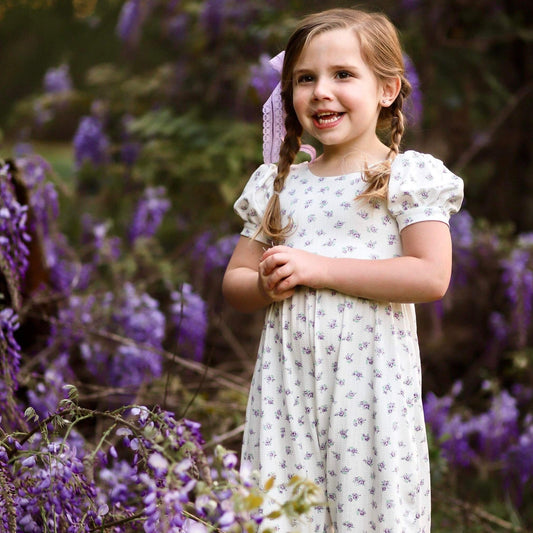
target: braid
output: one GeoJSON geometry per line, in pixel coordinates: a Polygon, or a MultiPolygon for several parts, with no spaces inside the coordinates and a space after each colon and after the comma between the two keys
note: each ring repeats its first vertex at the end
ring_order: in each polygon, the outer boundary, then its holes
{"type": "Polygon", "coordinates": [[[285,122],[286,134],[280,149],[280,158],[278,164],[278,171],[273,184],[273,189],[274,193],[268,203],[261,224],[260,231],[264,234],[276,244],[281,243],[290,232],[292,228],[292,223],[291,219],[286,226],[282,227],[282,221],[279,194],[283,189],[286,178],[301,146],[301,138],[303,131],[302,127],[296,117],[294,113],[288,113],[285,122]]]}
{"type": "Polygon", "coordinates": [[[356,198],[381,199],[386,199],[388,192],[388,187],[392,162],[399,153],[401,141],[405,130],[405,122],[402,110],[405,97],[410,93],[411,87],[408,81],[402,75],[402,86],[400,92],[394,102],[387,108],[383,108],[380,117],[381,122],[388,122],[390,130],[390,139],[389,152],[385,161],[370,168],[366,168],[364,174],[364,178],[368,185],[365,191],[356,198]]]}
{"type": "Polygon", "coordinates": [[[402,111],[404,98],[404,96],[401,91],[400,93],[391,107],[391,114],[392,112],[390,139],[391,139],[390,150],[388,158],[390,159],[392,154],[394,154],[394,158],[399,153],[400,145],[405,129],[405,125],[404,116],[402,111]]]}

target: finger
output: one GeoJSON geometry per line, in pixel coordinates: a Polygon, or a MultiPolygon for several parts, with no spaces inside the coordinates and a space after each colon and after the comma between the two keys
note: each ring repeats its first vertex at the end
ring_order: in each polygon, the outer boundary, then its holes
{"type": "Polygon", "coordinates": [[[294,295],[295,290],[291,288],[291,290],[280,292],[282,293],[275,293],[270,296],[272,300],[277,301],[282,301],[294,295]]]}
{"type": "Polygon", "coordinates": [[[275,268],[266,276],[268,279],[267,283],[270,288],[274,288],[275,287],[286,278],[291,275],[291,270],[288,265],[282,265],[275,268]]]}
{"type": "Polygon", "coordinates": [[[263,277],[267,277],[272,274],[273,267],[271,267],[269,262],[267,260],[263,261],[259,264],[259,271],[263,277]]]}
{"type": "Polygon", "coordinates": [[[281,252],[282,252],[286,251],[288,247],[280,245],[276,245],[265,250],[262,256],[261,261],[262,261],[268,257],[272,256],[281,252]]]}
{"type": "Polygon", "coordinates": [[[295,281],[294,276],[286,276],[278,281],[274,288],[278,293],[282,293],[287,291],[294,290],[296,286],[297,285],[295,281]]]}
{"type": "Polygon", "coordinates": [[[264,260],[260,262],[260,267],[265,275],[269,275],[277,268],[278,268],[286,262],[286,258],[282,254],[278,253],[268,257],[264,260]]]}
{"type": "Polygon", "coordinates": [[[295,291],[294,289],[290,289],[277,294],[277,298],[279,298],[279,300],[284,300],[294,295],[295,291]]]}

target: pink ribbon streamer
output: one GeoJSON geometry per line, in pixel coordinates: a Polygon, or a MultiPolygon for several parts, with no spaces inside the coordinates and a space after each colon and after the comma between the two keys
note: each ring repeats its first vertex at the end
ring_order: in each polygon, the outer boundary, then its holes
{"type": "MultiPolygon", "coordinates": [[[[263,158],[265,163],[278,163],[280,148],[286,133],[285,124],[285,115],[281,95],[281,82],[279,82],[263,106],[263,158]]],[[[283,51],[270,60],[270,64],[275,70],[281,74],[285,52],[283,51]]],[[[302,145],[300,150],[310,155],[313,161],[316,156],[316,152],[313,146],[307,145],[302,145]]]]}

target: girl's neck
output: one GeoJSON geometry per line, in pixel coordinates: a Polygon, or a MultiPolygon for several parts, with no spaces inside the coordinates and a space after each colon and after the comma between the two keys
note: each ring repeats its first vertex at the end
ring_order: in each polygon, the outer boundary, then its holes
{"type": "Polygon", "coordinates": [[[308,165],[310,169],[315,175],[326,177],[363,171],[370,166],[385,160],[389,153],[389,148],[380,142],[376,146],[371,149],[363,151],[355,149],[346,153],[341,153],[328,147],[324,147],[324,153],[308,165]]]}

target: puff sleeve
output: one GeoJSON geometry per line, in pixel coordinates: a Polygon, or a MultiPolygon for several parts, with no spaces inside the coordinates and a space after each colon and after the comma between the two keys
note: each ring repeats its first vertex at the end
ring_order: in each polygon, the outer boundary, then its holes
{"type": "Polygon", "coordinates": [[[244,226],[241,235],[258,240],[265,243],[268,241],[261,235],[256,235],[265,211],[268,202],[273,193],[273,183],[278,170],[276,164],[263,164],[252,174],[241,195],[236,201],[234,205],[234,211],[241,217],[244,222],[244,226]]]}
{"type": "Polygon", "coordinates": [[[397,156],[392,165],[389,185],[388,204],[390,212],[395,216],[400,231],[407,226],[414,223],[424,221],[441,221],[448,224],[450,216],[459,210],[463,199],[463,180],[448,170],[442,162],[429,154],[424,154],[413,151],[408,151],[397,156]]]}

